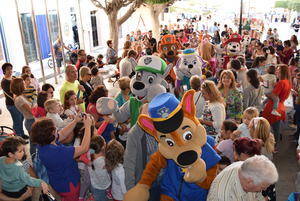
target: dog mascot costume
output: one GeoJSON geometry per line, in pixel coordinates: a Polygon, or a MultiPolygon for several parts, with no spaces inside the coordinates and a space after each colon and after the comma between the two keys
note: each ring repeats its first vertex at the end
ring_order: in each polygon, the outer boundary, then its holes
{"type": "MultiPolygon", "coordinates": [[[[161,58],[168,64],[173,64],[173,66],[175,66],[179,58],[178,55],[178,50],[180,50],[181,46],[179,42],[177,41],[175,36],[173,35],[164,35],[159,42],[158,48],[160,55],[161,58]]],[[[174,83],[176,79],[176,76],[173,69],[171,69],[169,73],[169,75],[171,78],[174,83]]]]}
{"type": "Polygon", "coordinates": [[[193,100],[195,91],[190,89],[184,95],[180,103],[175,96],[169,93],[163,93],[156,96],[149,104],[149,116],[145,115],[140,115],[138,119],[138,123],[145,131],[153,136],[158,142],[158,151],[152,155],[142,175],[141,179],[137,185],[126,193],[124,201],[147,201],[149,197],[149,189],[158,176],[161,170],[164,169],[160,185],[161,193],[160,201],[205,201],[211,184],[216,175],[217,165],[220,159],[220,157],[207,142],[206,131],[195,116],[195,105],[193,100]]]}
{"type": "Polygon", "coordinates": [[[166,92],[166,88],[167,84],[164,79],[168,74],[171,68],[172,68],[172,64],[168,65],[160,57],[156,56],[142,56],[135,68],[136,74],[131,78],[130,87],[131,91],[134,97],[130,97],[130,100],[125,103],[119,109],[116,102],[113,98],[103,97],[101,98],[102,106],[109,108],[111,112],[118,122],[125,122],[130,119],[131,128],[136,122],[139,114],[139,109],[141,105],[145,102],[149,102],[158,94],[166,92]]]}
{"type": "Polygon", "coordinates": [[[226,51],[226,55],[224,56],[224,60],[223,69],[227,69],[227,64],[228,64],[230,60],[234,59],[239,56],[243,56],[241,42],[242,39],[240,35],[236,33],[233,34],[229,36],[231,37],[226,41],[225,40],[224,46],[226,51]]]}
{"type": "Polygon", "coordinates": [[[177,89],[181,88],[180,91],[183,91],[183,88],[186,88],[185,91],[191,89],[190,84],[190,80],[191,76],[195,75],[202,76],[202,69],[206,68],[207,67],[207,63],[198,55],[194,49],[187,49],[183,51],[183,52],[180,56],[179,60],[178,60],[175,68],[176,80],[176,85],[175,85],[177,89]]]}

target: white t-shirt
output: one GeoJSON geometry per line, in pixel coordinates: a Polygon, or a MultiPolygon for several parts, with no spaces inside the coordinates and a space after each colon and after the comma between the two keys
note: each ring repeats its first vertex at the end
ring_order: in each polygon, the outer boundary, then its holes
{"type": "Polygon", "coordinates": [[[229,139],[221,141],[217,146],[217,149],[225,156],[229,158],[231,162],[234,162],[234,156],[233,145],[233,141],[230,139],[229,139]]]}
{"type": "Polygon", "coordinates": [[[94,189],[104,190],[106,189],[111,185],[111,181],[110,176],[108,172],[105,167],[105,157],[103,156],[101,156],[99,157],[93,161],[94,169],[94,171],[91,166],[88,166],[88,170],[90,175],[91,183],[94,189]]]}
{"type": "Polygon", "coordinates": [[[205,100],[201,93],[202,92],[196,92],[194,96],[194,101],[196,108],[196,117],[199,118],[202,116],[204,109],[205,104],[205,100]]]}
{"type": "Polygon", "coordinates": [[[277,80],[276,75],[272,74],[264,74],[266,75],[261,76],[263,80],[264,92],[266,94],[268,94],[272,93],[273,90],[277,80]]]}
{"type": "Polygon", "coordinates": [[[124,198],[124,194],[127,192],[125,184],[125,173],[124,168],[122,164],[118,164],[118,166],[113,169],[111,174],[112,176],[112,193],[113,199],[118,200],[123,200],[124,198]]]}
{"type": "Polygon", "coordinates": [[[247,137],[251,139],[250,132],[248,126],[244,123],[243,123],[239,125],[237,129],[239,131],[241,131],[240,137],[247,137]]]}
{"type": "Polygon", "coordinates": [[[46,116],[48,118],[52,119],[54,123],[54,125],[58,128],[56,129],[60,130],[65,127],[70,123],[72,122],[72,119],[68,119],[70,118],[63,120],[62,119],[59,114],[55,113],[50,113],[48,112],[46,116]]]}

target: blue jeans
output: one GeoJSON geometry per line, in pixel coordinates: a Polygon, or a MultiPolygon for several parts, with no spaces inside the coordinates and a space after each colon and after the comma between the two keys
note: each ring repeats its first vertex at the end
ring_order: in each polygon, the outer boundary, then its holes
{"type": "Polygon", "coordinates": [[[271,123],[271,128],[272,128],[275,139],[275,142],[278,143],[280,139],[280,135],[281,135],[280,133],[281,121],[278,121],[276,122],[272,124],[271,123]]]}
{"type": "Polygon", "coordinates": [[[31,130],[32,125],[35,121],[35,119],[25,119],[25,127],[28,132],[29,135],[31,130]]]}
{"type": "Polygon", "coordinates": [[[6,105],[7,109],[10,113],[13,121],[13,128],[18,136],[24,136],[23,123],[24,118],[22,113],[13,105],[6,105]]]}
{"type": "Polygon", "coordinates": [[[96,189],[92,187],[92,192],[94,196],[95,201],[108,201],[108,199],[106,195],[106,188],[105,190],[97,189],[96,189]]]}

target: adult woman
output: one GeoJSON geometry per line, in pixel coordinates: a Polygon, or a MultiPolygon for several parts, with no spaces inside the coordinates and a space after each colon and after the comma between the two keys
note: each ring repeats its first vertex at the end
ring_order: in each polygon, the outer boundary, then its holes
{"type": "Polygon", "coordinates": [[[1,87],[3,90],[5,98],[5,101],[6,107],[10,114],[12,118],[13,122],[13,128],[16,132],[17,135],[23,137],[24,139],[28,139],[28,136],[24,134],[23,126],[23,122],[24,118],[22,113],[18,110],[14,102],[13,95],[10,90],[10,86],[13,78],[12,75],[12,68],[13,68],[12,64],[8,63],[4,63],[2,66],[2,70],[4,74],[3,78],[1,82],[1,87]]]}
{"type": "Polygon", "coordinates": [[[106,59],[108,64],[116,64],[117,62],[117,57],[118,59],[117,52],[117,51],[113,49],[113,45],[112,40],[108,40],[107,43],[108,48],[106,54],[106,59]]]}
{"type": "Polygon", "coordinates": [[[251,69],[245,74],[247,75],[247,79],[250,84],[249,83],[248,87],[243,90],[243,104],[244,110],[247,108],[252,106],[258,108],[256,109],[261,110],[261,104],[263,93],[263,89],[258,78],[257,70],[251,69]]]}
{"type": "Polygon", "coordinates": [[[219,134],[221,129],[222,123],[225,119],[226,115],[225,110],[224,101],[219,91],[215,85],[213,81],[206,80],[202,85],[202,95],[206,101],[204,108],[203,114],[203,118],[198,120],[202,123],[206,130],[207,134],[213,137],[215,137],[219,134]]]}
{"type": "Polygon", "coordinates": [[[243,107],[243,97],[241,92],[236,88],[236,84],[235,77],[232,71],[230,70],[225,70],[221,72],[220,80],[218,86],[223,98],[225,99],[226,105],[226,119],[232,119],[237,121],[238,122],[240,121],[242,117],[243,107]]]}
{"type": "Polygon", "coordinates": [[[131,42],[129,41],[125,41],[123,49],[122,58],[125,58],[126,57],[128,53],[131,48],[131,42]]]}
{"type": "Polygon", "coordinates": [[[281,62],[285,64],[288,64],[293,55],[293,49],[291,47],[291,42],[289,40],[285,40],[287,41],[284,41],[284,48],[282,52],[278,52],[278,53],[280,57],[281,62]]]}
{"type": "Polygon", "coordinates": [[[32,104],[22,95],[24,91],[25,87],[24,86],[24,82],[22,78],[14,78],[11,83],[10,87],[10,91],[14,94],[14,101],[17,108],[23,115],[25,119],[25,127],[28,132],[29,133],[30,133],[32,124],[34,123],[34,117],[31,112],[32,106],[32,104]]]}
{"type": "Polygon", "coordinates": [[[91,94],[89,98],[89,103],[86,112],[94,117],[96,129],[97,128],[101,125],[102,122],[97,121],[103,116],[97,112],[96,105],[97,100],[102,97],[107,97],[108,95],[108,91],[105,87],[104,85],[97,86],[91,94]]]}
{"type": "Polygon", "coordinates": [[[75,127],[76,123],[82,120],[79,114],[74,121],[64,128],[57,133],[57,131],[53,121],[48,118],[42,118],[38,120],[33,124],[31,136],[33,141],[38,144],[38,155],[42,163],[45,167],[49,178],[49,182],[52,187],[58,192],[62,199],[62,201],[78,201],[79,195],[79,189],[80,175],[77,162],[75,158],[88,151],[89,147],[92,129],[91,129],[93,120],[91,116],[87,115],[83,119],[85,130],[82,142],[80,146],[65,146],[60,143],[63,140],[69,137],[68,136],[75,127]]]}
{"type": "Polygon", "coordinates": [[[256,69],[259,75],[262,75],[266,73],[266,67],[265,65],[266,61],[266,57],[264,56],[257,56],[254,60],[252,64],[251,68],[256,69]]]}
{"type": "Polygon", "coordinates": [[[255,155],[260,155],[261,153],[261,144],[258,139],[251,139],[246,137],[242,137],[237,139],[236,139],[233,144],[234,150],[234,157],[235,161],[244,161],[249,158],[255,155]]]}
{"type": "Polygon", "coordinates": [[[259,41],[257,41],[255,45],[255,48],[252,55],[252,59],[254,59],[258,56],[264,56],[263,47],[264,45],[259,41]]]}
{"type": "Polygon", "coordinates": [[[281,120],[285,120],[286,116],[285,107],[284,103],[285,101],[289,96],[292,86],[290,79],[289,70],[287,65],[280,65],[277,70],[276,73],[279,80],[275,86],[271,95],[269,95],[270,97],[262,113],[262,116],[268,120],[272,128],[275,137],[275,141],[278,142],[280,134],[279,132],[280,130],[280,122],[281,120]],[[277,110],[278,113],[280,113],[280,116],[276,115],[274,115],[271,113],[273,109],[273,101],[270,99],[276,99],[276,95],[279,99],[279,102],[277,110]]]}
{"type": "Polygon", "coordinates": [[[43,91],[47,92],[48,96],[48,99],[52,99],[54,96],[54,90],[55,90],[53,86],[50,84],[47,83],[42,86],[42,91],[43,91]]]}
{"type": "Polygon", "coordinates": [[[80,85],[82,85],[83,86],[85,90],[83,94],[83,98],[85,103],[86,108],[87,107],[89,103],[89,97],[91,94],[93,90],[93,87],[91,86],[89,82],[91,79],[91,72],[90,68],[84,66],[80,68],[80,85]]]}
{"type": "Polygon", "coordinates": [[[214,33],[213,37],[212,38],[212,42],[215,46],[216,45],[221,43],[221,40],[220,35],[218,30],[217,29],[214,33]]]}
{"type": "Polygon", "coordinates": [[[31,79],[31,83],[33,86],[37,91],[38,93],[40,90],[40,88],[38,80],[37,80],[31,72],[31,70],[29,66],[23,66],[22,70],[22,74],[27,74],[29,75],[31,79]]]}

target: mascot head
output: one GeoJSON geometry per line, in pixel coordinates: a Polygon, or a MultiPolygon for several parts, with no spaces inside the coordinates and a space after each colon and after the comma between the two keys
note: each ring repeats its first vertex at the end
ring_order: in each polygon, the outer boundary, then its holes
{"type": "Polygon", "coordinates": [[[136,98],[141,101],[145,101],[146,100],[150,102],[154,96],[160,93],[166,92],[166,88],[161,84],[165,84],[164,78],[168,75],[169,72],[172,67],[172,64],[168,65],[167,66],[166,62],[159,57],[155,56],[145,56],[141,57],[136,67],[135,68],[136,73],[134,77],[132,77],[130,84],[131,91],[136,98]]]}
{"type": "Polygon", "coordinates": [[[180,103],[173,94],[167,93],[163,93],[156,96],[149,104],[149,116],[144,115],[140,115],[138,121],[139,125],[148,133],[155,137],[158,142],[158,150],[165,158],[173,160],[176,164],[182,168],[191,168],[196,165],[199,167],[198,173],[203,175],[204,180],[206,176],[205,170],[206,166],[205,163],[201,158],[202,150],[202,146],[206,144],[206,131],[195,116],[195,105],[193,100],[195,91],[193,90],[189,90],[184,95],[180,103]]]}
{"type": "Polygon", "coordinates": [[[158,49],[160,53],[164,55],[166,57],[174,57],[179,53],[177,52],[180,48],[180,46],[174,35],[164,35],[159,43],[158,49]]]}
{"type": "Polygon", "coordinates": [[[224,44],[227,51],[227,54],[229,55],[236,56],[234,55],[239,55],[241,51],[241,39],[242,39],[240,35],[236,33],[233,34],[229,36],[231,37],[224,43],[226,44],[224,44]]]}
{"type": "Polygon", "coordinates": [[[198,55],[194,49],[185,49],[180,56],[180,58],[177,62],[176,67],[176,72],[178,76],[179,70],[184,76],[188,77],[190,77],[193,75],[197,75],[201,76],[202,72],[202,68],[203,69],[207,67],[207,63],[198,55]]]}

